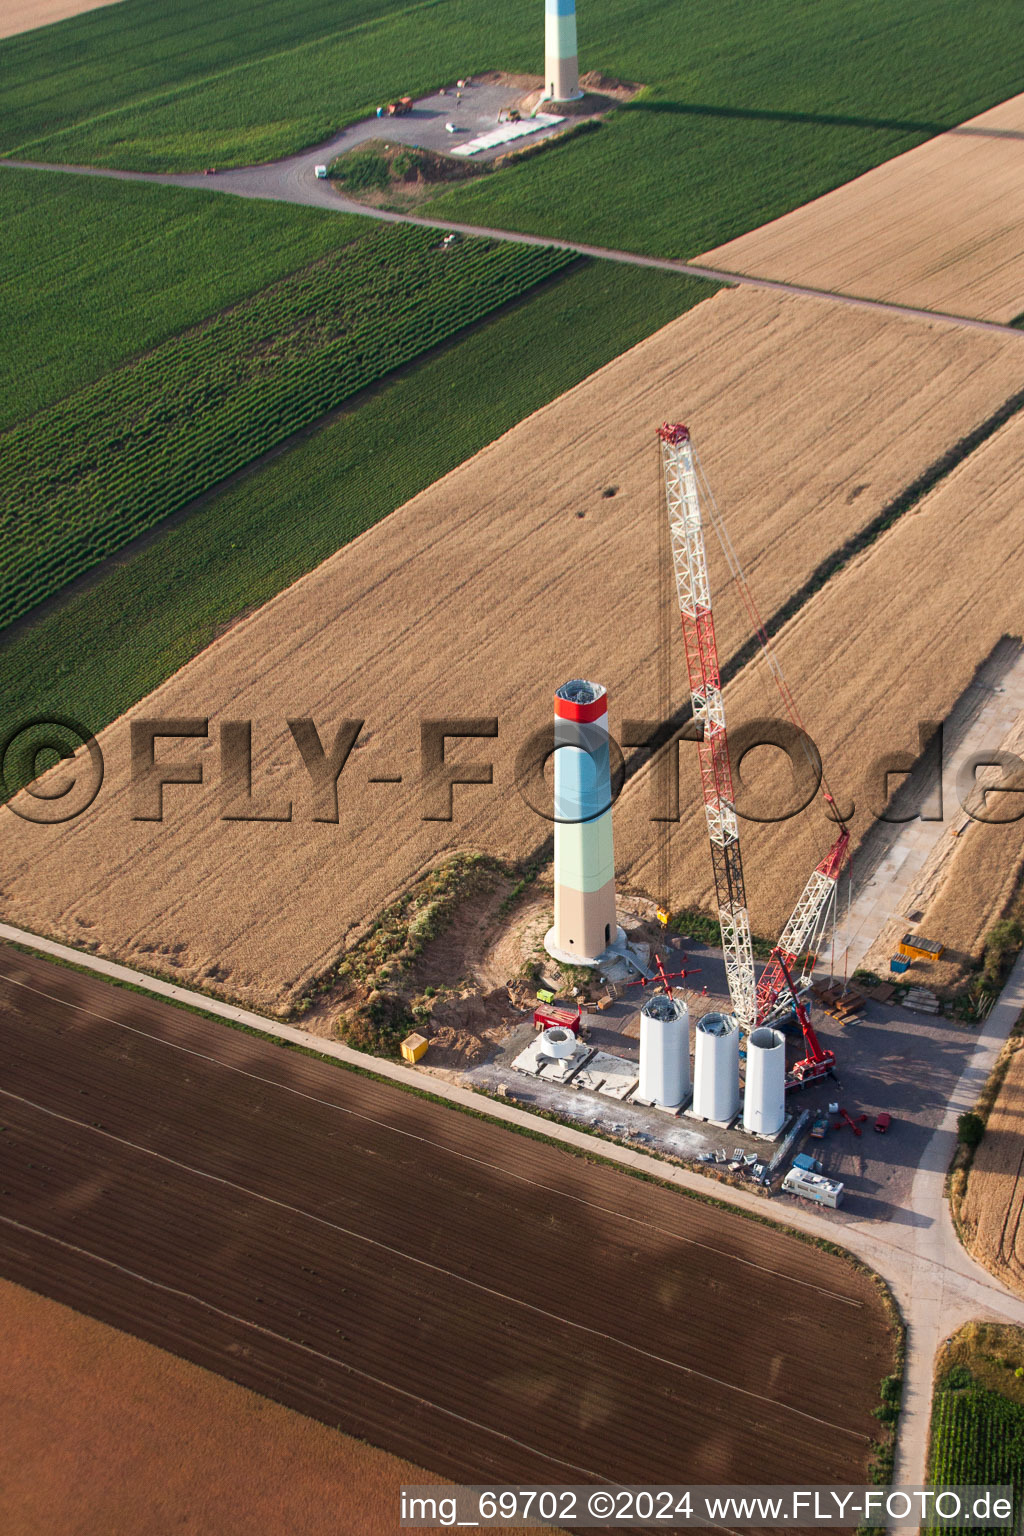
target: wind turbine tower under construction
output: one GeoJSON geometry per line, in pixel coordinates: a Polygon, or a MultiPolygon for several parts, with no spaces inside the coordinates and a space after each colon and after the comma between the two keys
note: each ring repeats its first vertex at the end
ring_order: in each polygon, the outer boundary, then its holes
{"type": "Polygon", "coordinates": [[[579,89],[575,0],[545,0],[545,91],[547,99],[557,101],[578,100],[584,93],[579,89]]]}

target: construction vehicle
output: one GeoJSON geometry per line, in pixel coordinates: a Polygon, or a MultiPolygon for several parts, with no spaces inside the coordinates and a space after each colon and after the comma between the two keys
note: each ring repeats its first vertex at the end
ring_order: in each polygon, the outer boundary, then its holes
{"type": "Polygon", "coordinates": [[[666,423],[658,430],[677,594],[682,624],[693,720],[699,726],[698,757],[728,987],[735,1019],[742,1029],[750,1031],[791,1007],[782,995],[789,988],[808,1048],[808,1055],[794,1070],[792,1086],[801,1086],[832,1071],[835,1054],[821,1049],[792,979],[792,968],[802,959],[801,986],[809,980],[820,944],[834,917],[838,878],[848,858],[850,837],[803,725],[743,573],[701,470],[686,425],[666,423]],[[800,734],[832,819],[840,824],[840,834],[811,875],[759,982],[755,983],[753,949],[745,893],[739,834],[703,530],[702,491],[726,559],[791,720],[800,734]]]}
{"type": "Polygon", "coordinates": [[[506,122],[513,123],[521,122],[521,114],[518,108],[512,107],[503,107],[499,111],[497,120],[499,124],[506,122]]]}
{"type": "Polygon", "coordinates": [[[786,1076],[785,1087],[787,1092],[808,1086],[826,1076],[833,1075],[836,1063],[835,1053],[829,1048],[822,1047],[803,1003],[797,995],[789,968],[781,948],[777,947],[773,954],[781,968],[786,983],[791,993],[797,1017],[803,1033],[807,1054],[786,1076]]]}
{"type": "Polygon", "coordinates": [[[413,100],[410,96],[406,95],[393,102],[389,102],[385,108],[386,115],[390,117],[398,117],[407,115],[411,113],[413,106],[413,100]]]}

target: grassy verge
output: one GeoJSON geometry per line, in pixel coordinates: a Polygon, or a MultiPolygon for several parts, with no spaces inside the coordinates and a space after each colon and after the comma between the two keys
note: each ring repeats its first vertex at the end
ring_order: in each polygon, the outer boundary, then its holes
{"type": "Polygon", "coordinates": [[[181,188],[8,169],[0,170],[0,223],[4,231],[4,260],[0,283],[0,431],[67,396],[131,357],[139,356],[194,324],[372,231],[366,220],[325,210],[237,198],[181,188]]]}
{"type": "MultiPolygon", "coordinates": [[[[944,1347],[939,1358],[933,1399],[929,1459],[929,1480],[936,1483],[988,1486],[1012,1485],[1015,1505],[1024,1494],[1024,1330],[1008,1324],[968,1323],[944,1347]]],[[[950,1526],[935,1524],[925,1528],[934,1531],[952,1530],[950,1526]]],[[[1010,1534],[1013,1524],[992,1528],[1010,1534]]]]}
{"type": "Polygon", "coordinates": [[[553,248],[471,238],[444,250],[434,231],[387,225],[218,314],[12,428],[0,442],[0,625],[8,624],[132,539],[362,389],[572,263],[571,254],[553,248]]]}
{"type": "MultiPolygon", "coordinates": [[[[722,946],[721,927],[719,921],[709,914],[695,909],[683,909],[671,915],[669,925],[672,930],[683,937],[718,948],[722,946]]],[[[752,935],[752,948],[756,958],[769,959],[776,944],[772,940],[752,935]]]]}
{"type": "Polygon", "coordinates": [[[0,705],[0,736],[31,715],[69,714],[97,731],[174,672],[238,615],[262,603],[537,408],[715,290],[709,285],[671,275],[585,262],[361,396],[318,429],[139,546],[128,550],[53,609],[11,630],[0,644],[3,690],[0,705]]]}
{"type": "MultiPolygon", "coordinates": [[[[782,7],[745,0],[693,0],[682,28],[673,0],[636,7],[631,0],[608,0],[580,22],[580,56],[584,67],[647,84],[647,89],[593,132],[501,173],[444,194],[436,208],[463,219],[660,254],[689,256],[780,215],[1024,88],[1015,0],[889,0],[847,0],[842,6],[799,0],[782,7]]],[[[268,0],[254,13],[229,0],[210,15],[194,0],[142,0],[121,19],[81,19],[58,36],[7,46],[0,56],[17,88],[6,102],[2,148],[25,157],[161,171],[256,163],[314,143],[398,93],[423,94],[454,77],[492,68],[531,72],[539,67],[540,24],[532,6],[494,7],[481,0],[395,6],[371,20],[365,0],[341,0],[336,10],[317,0],[268,0]],[[174,13],[181,10],[180,33],[191,39],[187,59],[172,46],[174,13]],[[112,81],[106,61],[113,46],[127,64],[112,81]]]]}

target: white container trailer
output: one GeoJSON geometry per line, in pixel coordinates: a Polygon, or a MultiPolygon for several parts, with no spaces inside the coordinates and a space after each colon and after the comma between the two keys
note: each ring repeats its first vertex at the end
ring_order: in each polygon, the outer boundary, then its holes
{"type": "Polygon", "coordinates": [[[845,1185],[840,1181],[832,1180],[820,1174],[794,1167],[784,1176],[781,1189],[789,1193],[812,1200],[819,1204],[836,1209],[841,1203],[845,1185]]]}

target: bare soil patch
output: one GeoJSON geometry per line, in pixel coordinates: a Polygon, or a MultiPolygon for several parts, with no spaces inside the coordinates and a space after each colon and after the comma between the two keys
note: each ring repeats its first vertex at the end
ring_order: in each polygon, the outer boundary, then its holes
{"type": "Polygon", "coordinates": [[[5,0],[3,12],[0,16],[0,39],[25,32],[114,3],[120,0],[5,0]]]}
{"type": "Polygon", "coordinates": [[[332,163],[328,173],[346,196],[370,206],[406,211],[435,195],[442,186],[486,174],[484,168],[465,159],[458,159],[414,146],[373,139],[364,141],[332,163]]]}
{"type": "Polygon", "coordinates": [[[803,284],[827,290],[1008,323],[1024,312],[1024,95],[1019,95],[890,161],[830,193],[697,258],[711,267],[803,284]]]}
{"type": "MultiPolygon", "coordinates": [[[[697,307],[516,427],[228,632],[102,735],[107,778],[92,808],[63,827],[35,826],[9,813],[0,820],[3,913],[8,920],[270,1010],[290,1008],[385,906],[449,851],[470,848],[515,861],[534,854],[552,828],[515,788],[515,758],[531,732],[550,722],[552,690],[569,675],[591,675],[609,686],[612,719],[657,720],[686,701],[653,428],[664,419],[688,420],[763,612],[773,613],[838,546],[855,537],[913,480],[1022,385],[1024,350],[1018,337],[971,333],[759,292],[731,290],[697,307]],[[163,822],[133,820],[128,749],[131,717],[208,717],[209,738],[157,743],[157,757],[202,764],[204,784],[165,788],[163,822]],[[448,738],[445,762],[493,764],[493,782],[454,786],[452,821],[433,820],[422,777],[420,718],[498,719],[498,738],[448,738]],[[285,721],[309,714],[328,748],[342,719],[363,719],[364,727],[339,781],[339,823],[314,822],[310,782],[285,721]],[[219,729],[223,720],[252,719],[254,814],[287,814],[292,820],[222,820],[219,729]]],[[[807,720],[843,783],[907,714],[938,712],[967,664],[1016,619],[1012,467],[992,441],[949,484],[829,587],[783,635],[783,657],[807,720]]],[[[750,828],[750,890],[755,932],[775,932],[828,841],[828,825],[807,813],[792,829],[750,828]]],[[[697,810],[695,762],[682,747],[684,820],[671,830],[671,904],[700,907],[710,896],[709,862],[697,810]]],[[[658,825],[650,823],[649,773],[640,773],[621,799],[616,826],[619,874],[648,895],[657,893],[658,825]]],[[[723,659],[749,639],[749,623],[712,548],[721,600],[716,615],[723,659]]],[[[779,711],[751,669],[729,695],[732,720],[779,711]]]]}

